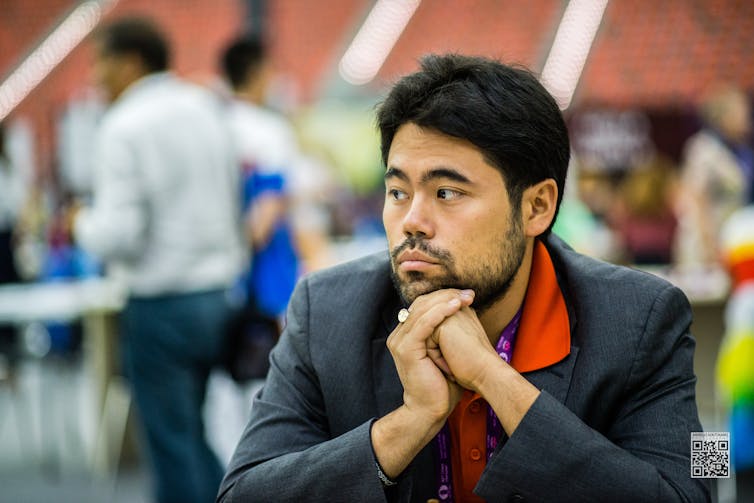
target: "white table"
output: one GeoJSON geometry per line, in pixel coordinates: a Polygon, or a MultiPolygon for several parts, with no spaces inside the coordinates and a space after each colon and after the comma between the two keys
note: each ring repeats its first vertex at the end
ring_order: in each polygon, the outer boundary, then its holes
{"type": "Polygon", "coordinates": [[[113,374],[117,336],[115,316],[123,307],[125,300],[125,292],[116,281],[104,278],[82,279],[43,283],[0,285],[0,322],[14,324],[21,327],[34,322],[61,322],[81,320],[83,325],[83,359],[84,371],[91,373],[94,387],[94,411],[80,411],[94,414],[93,420],[97,427],[88,462],[95,473],[110,474],[118,460],[130,401],[127,389],[113,374]]]}
{"type": "Polygon", "coordinates": [[[114,281],[103,278],[93,278],[82,280],[72,280],[44,283],[36,283],[0,285],[0,322],[20,324],[36,321],[69,320],[83,318],[94,313],[112,313],[120,310],[124,302],[123,289],[114,281]]]}

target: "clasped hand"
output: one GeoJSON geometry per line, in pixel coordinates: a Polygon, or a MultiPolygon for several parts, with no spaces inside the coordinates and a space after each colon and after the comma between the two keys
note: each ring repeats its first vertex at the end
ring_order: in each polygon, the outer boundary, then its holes
{"type": "Polygon", "coordinates": [[[459,401],[464,388],[476,391],[488,365],[500,361],[472,306],[474,295],[471,290],[443,289],[418,297],[409,308],[410,314],[405,322],[398,325],[388,339],[387,344],[395,362],[398,373],[404,388],[404,404],[412,411],[438,422],[444,421],[459,401]]]}

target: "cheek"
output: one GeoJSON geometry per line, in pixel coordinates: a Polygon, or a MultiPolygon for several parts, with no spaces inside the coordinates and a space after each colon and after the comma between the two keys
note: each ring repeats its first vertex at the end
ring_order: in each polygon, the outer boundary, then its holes
{"type": "Polygon", "coordinates": [[[402,233],[399,219],[395,210],[383,209],[383,225],[388,242],[389,247],[392,248],[400,243],[402,239],[402,233]]]}
{"type": "Polygon", "coordinates": [[[481,224],[478,220],[472,231],[468,232],[456,243],[455,248],[458,252],[462,254],[464,263],[468,263],[477,264],[481,261],[486,261],[498,256],[503,252],[507,240],[506,235],[507,227],[498,219],[494,221],[481,224]]]}

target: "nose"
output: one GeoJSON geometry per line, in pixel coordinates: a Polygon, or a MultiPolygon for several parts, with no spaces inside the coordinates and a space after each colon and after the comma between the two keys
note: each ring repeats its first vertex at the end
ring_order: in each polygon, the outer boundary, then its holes
{"type": "Polygon", "coordinates": [[[433,237],[434,233],[434,221],[431,206],[428,202],[424,201],[422,197],[414,197],[410,207],[403,220],[403,232],[406,237],[416,236],[420,235],[427,238],[433,237]]]}

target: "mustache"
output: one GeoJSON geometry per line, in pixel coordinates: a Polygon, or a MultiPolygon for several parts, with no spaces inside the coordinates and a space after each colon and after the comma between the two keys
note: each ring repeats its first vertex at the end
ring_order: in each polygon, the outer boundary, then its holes
{"type": "Polygon", "coordinates": [[[431,246],[426,240],[420,237],[411,236],[391,251],[391,257],[394,263],[400,254],[407,249],[416,249],[431,257],[443,262],[451,262],[452,258],[451,254],[445,250],[431,246]]]}

